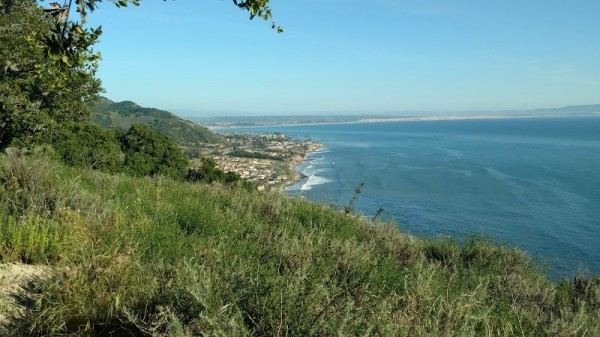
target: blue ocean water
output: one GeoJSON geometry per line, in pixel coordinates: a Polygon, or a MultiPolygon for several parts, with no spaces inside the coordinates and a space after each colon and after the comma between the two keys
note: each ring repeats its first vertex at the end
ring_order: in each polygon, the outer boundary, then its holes
{"type": "Polygon", "coordinates": [[[383,218],[394,219],[403,230],[418,236],[448,235],[463,238],[468,234],[482,234],[495,240],[527,250],[538,260],[549,265],[549,275],[554,278],[571,277],[580,269],[600,274],[600,117],[564,117],[560,118],[528,118],[317,125],[265,127],[234,130],[252,132],[280,132],[296,138],[308,138],[326,145],[323,150],[313,154],[297,169],[308,177],[286,190],[290,195],[347,206],[360,182],[365,184],[354,208],[366,215],[372,215],[380,208],[384,208],[383,218]]]}

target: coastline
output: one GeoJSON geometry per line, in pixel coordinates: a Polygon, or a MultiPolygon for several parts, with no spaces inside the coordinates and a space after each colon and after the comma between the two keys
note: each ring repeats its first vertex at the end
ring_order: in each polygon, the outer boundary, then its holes
{"type": "Polygon", "coordinates": [[[595,113],[591,114],[557,115],[460,115],[438,116],[419,116],[401,117],[379,118],[366,118],[348,121],[330,122],[299,123],[265,124],[242,126],[214,126],[210,125],[206,127],[212,131],[223,131],[233,129],[245,128],[278,127],[324,125],[352,124],[369,123],[409,122],[447,121],[470,120],[503,119],[543,118],[583,117],[596,117],[599,113],[595,113]]]}
{"type": "Polygon", "coordinates": [[[288,187],[293,185],[307,177],[296,170],[298,166],[308,160],[310,155],[325,148],[325,145],[320,143],[312,143],[312,142],[308,144],[309,148],[303,156],[299,155],[292,157],[288,165],[288,176],[289,178],[286,183],[281,186],[280,189],[282,191],[288,187]]]}

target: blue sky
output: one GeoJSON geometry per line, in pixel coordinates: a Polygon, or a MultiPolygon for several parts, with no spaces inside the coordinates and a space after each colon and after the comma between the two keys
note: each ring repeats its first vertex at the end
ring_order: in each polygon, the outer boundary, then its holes
{"type": "Polygon", "coordinates": [[[103,25],[104,33],[97,48],[103,55],[99,73],[108,97],[114,100],[133,100],[141,105],[161,108],[187,115],[390,113],[408,111],[463,111],[521,109],[600,103],[600,0],[419,0],[271,0],[274,18],[286,31],[277,35],[266,21],[249,21],[246,13],[235,8],[230,0],[177,0],[173,1],[143,0],[141,6],[118,9],[107,3],[91,15],[90,25],[103,25]]]}

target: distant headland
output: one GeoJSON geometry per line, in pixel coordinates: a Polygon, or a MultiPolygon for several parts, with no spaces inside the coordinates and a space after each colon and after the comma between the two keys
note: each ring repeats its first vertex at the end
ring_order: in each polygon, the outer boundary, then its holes
{"type": "Polygon", "coordinates": [[[189,117],[191,120],[211,129],[224,129],[238,127],[277,126],[321,124],[332,124],[355,123],[428,121],[441,120],[486,119],[521,118],[576,116],[587,116],[600,115],[600,104],[592,104],[588,105],[575,105],[556,108],[545,108],[525,110],[475,111],[449,111],[437,112],[415,111],[375,114],[354,114],[320,115],[240,116],[189,117]]]}

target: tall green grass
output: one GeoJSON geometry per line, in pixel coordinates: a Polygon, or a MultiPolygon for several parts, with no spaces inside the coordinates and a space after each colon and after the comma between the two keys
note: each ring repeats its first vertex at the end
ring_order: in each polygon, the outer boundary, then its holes
{"type": "Polygon", "coordinates": [[[0,256],[3,261],[21,261],[27,263],[40,263],[54,261],[60,258],[63,253],[65,240],[67,229],[63,223],[56,222],[52,220],[38,217],[30,217],[20,220],[18,220],[13,217],[5,217],[0,225],[0,256]]]}
{"type": "Polygon", "coordinates": [[[600,336],[600,278],[579,276],[558,283],[549,281],[525,253],[478,237],[468,237],[462,245],[447,239],[419,239],[402,233],[394,223],[375,222],[333,210],[325,205],[289,198],[277,193],[265,193],[220,185],[186,184],[163,178],[136,178],[70,169],[54,163],[36,165],[43,157],[11,156],[0,156],[0,208],[2,215],[2,260],[52,264],[58,273],[39,287],[35,304],[14,334],[50,335],[209,336],[508,336],[600,336]]]}

